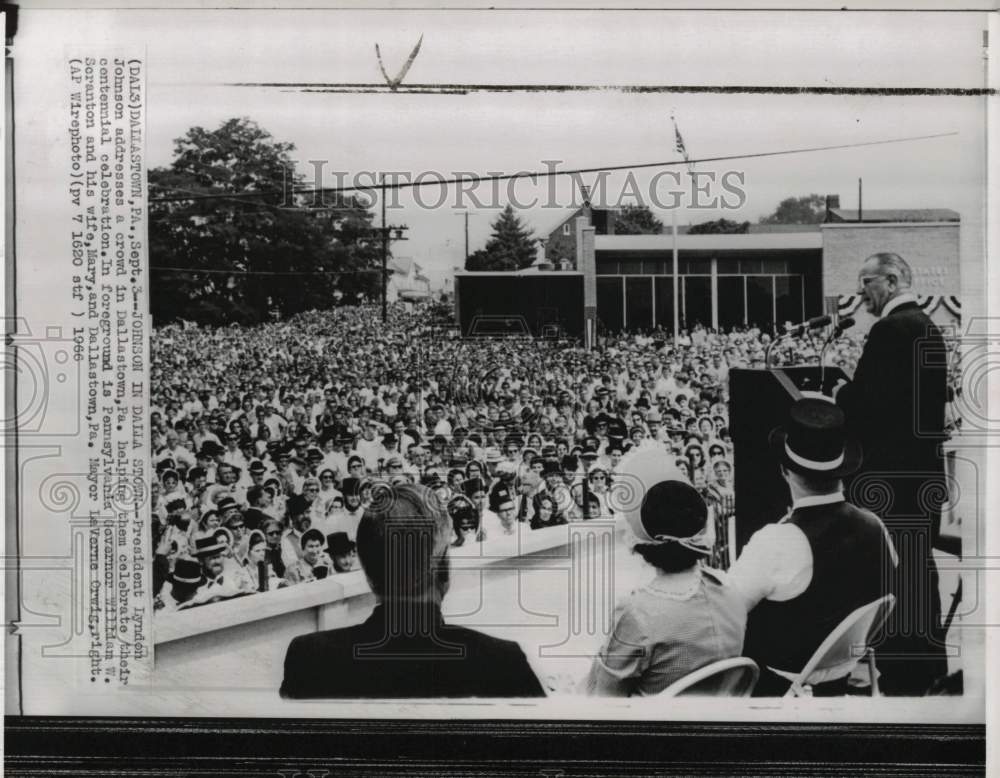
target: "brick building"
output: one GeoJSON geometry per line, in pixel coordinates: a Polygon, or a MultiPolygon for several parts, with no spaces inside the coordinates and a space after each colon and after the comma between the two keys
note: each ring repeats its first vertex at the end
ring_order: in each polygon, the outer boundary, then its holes
{"type": "MultiPolygon", "coordinates": [[[[532,330],[550,320],[574,335],[601,330],[673,329],[675,281],[680,326],[732,327],[752,324],[780,331],[784,322],[798,322],[837,308],[841,314],[856,316],[855,332],[865,332],[872,323],[857,297],[857,273],[865,257],[882,250],[900,254],[914,270],[913,289],[931,317],[941,325],[955,324],[960,315],[959,214],[947,209],[871,210],[860,213],[840,208],[838,198],[829,197],[826,219],[822,224],[794,225],[751,225],[748,233],[693,235],[677,231],[678,275],[673,274],[674,239],[672,235],[614,235],[612,212],[595,210],[592,224],[583,208],[566,217],[550,235],[546,258],[561,259],[569,245],[576,251],[572,270],[582,277],[582,320],[579,300],[565,300],[566,310],[549,294],[545,295],[545,316],[529,315],[532,330]]],[[[490,283],[485,276],[502,274],[463,273],[456,276],[456,286],[467,285],[466,305],[497,314],[504,301],[477,302],[479,296],[489,296],[490,283]],[[483,295],[472,293],[473,286],[483,288],[483,295]]],[[[525,276],[520,283],[552,285],[541,276],[535,283],[525,276]]]]}
{"type": "Polygon", "coordinates": [[[591,221],[597,234],[614,234],[614,227],[616,211],[611,209],[600,209],[582,206],[561,220],[549,233],[545,241],[545,256],[548,262],[554,269],[571,270],[576,269],[577,251],[576,220],[581,217],[586,218],[589,210],[591,221]]]}

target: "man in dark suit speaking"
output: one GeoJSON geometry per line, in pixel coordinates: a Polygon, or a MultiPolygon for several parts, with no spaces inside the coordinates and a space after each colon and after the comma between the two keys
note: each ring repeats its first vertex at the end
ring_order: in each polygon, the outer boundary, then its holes
{"type": "Polygon", "coordinates": [[[400,484],[384,490],[363,515],[357,530],[357,553],[378,603],[368,620],[360,625],[299,636],[292,641],[286,653],[281,696],[291,698],[364,698],[521,697],[545,696],[519,645],[461,627],[446,625],[441,616],[441,603],[449,584],[448,550],[452,527],[446,508],[431,489],[411,484],[400,484]]]}
{"type": "Polygon", "coordinates": [[[852,381],[835,388],[836,403],[845,411],[849,431],[861,442],[864,454],[863,465],[847,486],[847,501],[868,508],[881,517],[889,531],[900,558],[890,590],[897,596],[896,606],[886,627],[885,640],[876,646],[881,689],[885,694],[922,695],[935,679],[947,673],[937,569],[931,552],[940,528],[940,512],[947,495],[940,445],[946,439],[945,423],[947,351],[940,331],[921,309],[910,289],[913,275],[907,263],[895,253],[878,253],[865,260],[858,277],[859,292],[868,311],[878,318],[871,329],[852,381]]]}

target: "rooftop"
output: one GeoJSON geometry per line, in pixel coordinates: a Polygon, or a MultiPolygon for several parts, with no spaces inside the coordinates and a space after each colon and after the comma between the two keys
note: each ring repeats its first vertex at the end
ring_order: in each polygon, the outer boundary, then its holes
{"type": "MultiPolygon", "coordinates": [[[[954,210],[943,208],[924,208],[920,209],[862,209],[861,223],[898,222],[960,222],[960,214],[954,210]]],[[[842,222],[859,222],[857,209],[843,208],[830,208],[829,213],[829,221],[842,222]]]]}
{"type": "MultiPolygon", "coordinates": [[[[723,234],[707,234],[701,235],[679,234],[677,240],[678,250],[702,250],[725,251],[822,249],[822,234],[817,224],[815,229],[805,232],[798,232],[723,234]]],[[[669,233],[656,235],[631,235],[595,236],[595,247],[596,251],[670,251],[673,246],[673,237],[669,233]]]]}

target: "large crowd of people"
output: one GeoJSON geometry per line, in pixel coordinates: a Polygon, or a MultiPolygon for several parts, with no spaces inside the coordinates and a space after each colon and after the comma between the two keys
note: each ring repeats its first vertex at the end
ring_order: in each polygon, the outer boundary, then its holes
{"type": "MultiPolygon", "coordinates": [[[[157,329],[152,340],[151,427],[156,478],[152,511],[157,608],[173,610],[324,578],[356,569],[354,542],[359,520],[381,485],[409,481],[431,487],[448,504],[456,553],[501,540],[521,525],[535,529],[614,514],[610,494],[620,458],[631,449],[654,448],[668,452],[723,524],[733,511],[733,459],[728,424],[728,371],[734,367],[761,367],[772,335],[752,326],[721,333],[698,325],[674,339],[661,331],[610,335],[588,352],[578,342],[523,338],[463,339],[426,304],[414,306],[392,305],[385,323],[377,306],[349,306],[300,314],[286,321],[251,327],[166,326],[157,329]]],[[[771,364],[809,364],[818,362],[822,338],[819,333],[781,342],[770,355],[771,364]]],[[[843,337],[827,352],[827,364],[854,367],[860,345],[843,337]]],[[[725,567],[724,531],[712,561],[725,567]]]]}
{"type": "MultiPolygon", "coordinates": [[[[614,629],[596,656],[584,688],[595,694],[656,694],[695,669],[736,658],[758,669],[753,694],[801,693],[797,673],[838,624],[885,628],[875,656],[884,690],[893,695],[923,694],[947,676],[943,620],[931,548],[939,548],[941,515],[948,490],[941,446],[950,436],[949,408],[958,376],[946,342],[911,290],[912,272],[902,256],[882,252],[868,257],[858,274],[858,292],[874,322],[864,342],[797,329],[793,338],[751,327],[720,332],[697,325],[674,338],[662,331],[603,334],[593,349],[558,337],[462,337],[439,306],[396,304],[384,320],[375,306],[337,307],[255,327],[168,326],[155,332],[151,368],[153,456],[157,476],[152,507],[156,609],[172,611],[360,571],[380,603],[360,633],[332,630],[295,639],[289,649],[282,693],[288,696],[365,696],[370,686],[316,685],[298,671],[399,620],[398,608],[423,608],[420,622],[451,630],[441,616],[451,556],[516,556],[523,536],[572,522],[621,519],[633,530],[635,552],[656,572],[651,581],[621,602],[614,629]],[[756,531],[735,560],[728,552],[735,506],[732,440],[729,427],[731,370],[821,363],[846,369],[847,379],[829,370],[823,395],[805,391],[768,435],[768,457],[785,482],[792,506],[783,518],[756,531]],[[892,496],[877,514],[851,502],[873,477],[892,496]],[[412,561],[392,559],[408,543],[423,550],[412,561]]],[[[505,691],[529,697],[541,692],[517,645],[460,630],[452,635],[481,659],[494,654],[525,682],[505,691]]],[[[853,654],[807,680],[814,694],[845,695],[856,680],[853,654]]],[[[470,658],[439,693],[502,696],[503,689],[483,686],[470,658]]],[[[379,694],[437,696],[432,684],[404,683],[389,661],[379,694]]],[[[398,650],[437,653],[445,646],[431,634],[399,635],[398,650]]]]}

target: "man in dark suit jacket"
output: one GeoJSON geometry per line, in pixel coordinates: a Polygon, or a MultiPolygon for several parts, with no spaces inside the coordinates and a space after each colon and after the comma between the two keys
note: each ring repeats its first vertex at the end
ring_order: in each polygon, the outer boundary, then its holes
{"type": "Polygon", "coordinates": [[[431,489],[413,484],[400,484],[375,502],[363,517],[357,531],[357,551],[373,591],[380,601],[367,621],[357,626],[303,635],[293,639],[286,654],[281,695],[288,698],[360,698],[533,697],[545,694],[518,644],[447,624],[442,620],[440,604],[449,584],[448,550],[452,530],[447,511],[431,489]]]}
{"type": "Polygon", "coordinates": [[[878,513],[888,528],[901,558],[891,587],[898,600],[888,624],[886,640],[876,646],[881,688],[888,695],[922,695],[935,680],[947,673],[937,570],[931,553],[940,527],[940,510],[948,495],[939,445],[946,439],[945,424],[947,353],[941,332],[922,311],[910,289],[912,274],[906,262],[894,253],[879,253],[867,258],[859,274],[859,291],[869,312],[880,318],[872,326],[853,380],[836,390],[836,402],[845,410],[849,430],[861,441],[864,453],[863,466],[847,486],[848,500],[878,513]]]}
{"type": "MultiPolygon", "coordinates": [[[[861,461],[861,446],[846,436],[844,413],[827,400],[806,397],[793,404],[786,424],[772,431],[768,442],[792,497],[792,508],[784,518],[757,531],[729,571],[729,584],[742,594],[749,613],[743,653],[759,663],[762,672],[753,696],[781,696],[829,634],[852,612],[885,596],[890,571],[897,565],[896,553],[881,521],[871,512],[857,508],[844,499],[843,478],[856,471],[861,461]]],[[[833,696],[847,694],[851,661],[813,673],[808,680],[814,696],[833,696]]]]}

